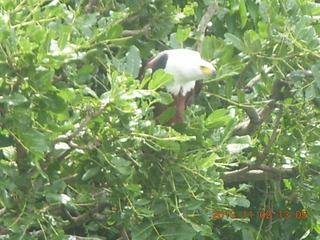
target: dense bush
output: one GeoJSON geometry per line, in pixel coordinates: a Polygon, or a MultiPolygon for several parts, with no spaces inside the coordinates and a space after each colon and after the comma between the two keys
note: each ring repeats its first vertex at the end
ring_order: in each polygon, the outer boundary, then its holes
{"type": "Polygon", "coordinates": [[[0,6],[0,198],[0,238],[17,239],[67,239],[72,236],[79,239],[247,239],[317,239],[320,232],[319,122],[320,94],[320,23],[320,5],[311,1],[288,0],[236,1],[143,0],[25,1],[3,0],[0,6]],[[188,108],[184,123],[170,127],[154,123],[152,110],[154,102],[171,103],[170,95],[156,90],[169,78],[160,71],[151,78],[149,73],[142,81],[137,80],[142,63],[163,49],[188,48],[200,51],[204,59],[214,62],[219,74],[217,78],[205,81],[203,89],[195,104],[188,108]]]}

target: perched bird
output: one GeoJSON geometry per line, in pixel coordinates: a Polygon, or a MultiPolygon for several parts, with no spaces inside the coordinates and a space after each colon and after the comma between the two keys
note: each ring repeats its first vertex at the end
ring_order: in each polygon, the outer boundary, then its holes
{"type": "Polygon", "coordinates": [[[174,100],[170,105],[164,105],[159,103],[155,104],[154,114],[156,121],[160,116],[161,114],[171,107],[175,107],[176,110],[173,116],[165,123],[168,125],[174,125],[172,124],[183,122],[183,119],[186,107],[192,103],[196,95],[200,92],[203,78],[207,76],[216,76],[216,69],[208,62],[202,59],[199,52],[185,49],[174,49],[172,50],[168,50],[161,52],[156,56],[148,61],[142,70],[140,75],[140,79],[143,78],[147,69],[152,69],[152,73],[159,69],[164,69],[165,73],[173,75],[173,81],[166,85],[164,90],[171,94],[174,100]]]}

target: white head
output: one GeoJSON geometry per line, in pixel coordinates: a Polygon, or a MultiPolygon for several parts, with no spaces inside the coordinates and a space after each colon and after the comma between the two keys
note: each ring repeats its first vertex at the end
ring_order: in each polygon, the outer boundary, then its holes
{"type": "Polygon", "coordinates": [[[201,58],[200,53],[192,50],[182,49],[175,49],[171,50],[164,51],[168,54],[168,58],[165,69],[164,69],[166,73],[172,74],[174,77],[174,82],[181,84],[193,81],[199,80],[207,76],[216,75],[216,71],[212,65],[206,61],[201,58]]]}

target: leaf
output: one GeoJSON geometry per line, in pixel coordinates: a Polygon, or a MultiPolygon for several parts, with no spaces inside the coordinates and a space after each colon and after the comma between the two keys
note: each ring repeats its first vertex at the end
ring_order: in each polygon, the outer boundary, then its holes
{"type": "Polygon", "coordinates": [[[0,103],[7,103],[9,105],[17,106],[22,104],[28,101],[28,100],[24,95],[17,93],[13,93],[12,95],[6,96],[0,96],[0,103]]]}
{"type": "Polygon", "coordinates": [[[35,89],[41,92],[46,92],[51,89],[52,85],[52,79],[54,75],[54,69],[52,68],[37,67],[35,74],[30,76],[30,82],[35,89]]]}
{"type": "Polygon", "coordinates": [[[214,36],[206,36],[203,41],[202,44],[202,51],[201,56],[205,59],[213,59],[214,56],[216,52],[216,50],[214,46],[216,39],[214,36]]]}
{"type": "Polygon", "coordinates": [[[320,63],[319,63],[315,65],[312,65],[311,67],[311,71],[313,76],[315,80],[315,82],[318,88],[320,88],[320,63]]]}
{"type": "Polygon", "coordinates": [[[259,17],[259,11],[258,6],[259,6],[255,1],[251,0],[245,2],[247,7],[247,9],[255,24],[256,24],[259,17]]]}
{"type": "Polygon", "coordinates": [[[136,46],[132,45],[129,49],[129,50],[126,56],[126,67],[125,65],[126,73],[127,73],[131,75],[135,78],[137,78],[139,74],[141,61],[139,49],[136,46]]]}
{"type": "Polygon", "coordinates": [[[262,47],[259,36],[256,32],[252,30],[249,30],[244,33],[244,41],[246,45],[250,47],[250,52],[256,52],[260,51],[262,47]]]}
{"type": "Polygon", "coordinates": [[[316,86],[315,88],[315,84],[312,84],[310,85],[306,88],[305,95],[307,101],[309,101],[317,97],[318,96],[316,86]]]}
{"type": "Polygon", "coordinates": [[[224,35],[227,40],[231,42],[233,46],[237,48],[239,50],[243,52],[247,52],[248,50],[242,40],[236,36],[230,33],[227,33],[224,35]]]}
{"type": "Polygon", "coordinates": [[[97,175],[100,171],[100,167],[93,167],[95,168],[91,168],[86,171],[83,175],[81,179],[83,180],[81,181],[87,181],[91,179],[97,175]]]}
{"type": "Polygon", "coordinates": [[[227,115],[228,111],[229,110],[224,109],[220,109],[215,111],[209,115],[205,122],[205,125],[210,128],[219,128],[225,126],[231,120],[231,116],[227,115]]]}
{"type": "Polygon", "coordinates": [[[240,0],[239,6],[240,16],[241,29],[242,29],[246,26],[247,20],[247,11],[246,7],[245,0],[240,0]]]}
{"type": "Polygon", "coordinates": [[[58,46],[60,50],[62,50],[66,47],[68,42],[69,42],[69,39],[72,28],[73,27],[65,25],[60,29],[60,33],[58,41],[58,46]]]}
{"type": "Polygon", "coordinates": [[[47,136],[40,132],[34,129],[29,129],[29,130],[22,132],[22,136],[23,142],[25,146],[32,151],[43,153],[41,152],[48,152],[50,148],[50,142],[47,136]]]}
{"type": "Polygon", "coordinates": [[[150,235],[152,234],[153,229],[153,225],[152,225],[149,223],[143,223],[138,225],[137,225],[133,228],[132,235],[132,240],[143,240],[150,239],[150,235]]]}
{"type": "Polygon", "coordinates": [[[167,105],[173,102],[174,100],[171,94],[167,92],[160,91],[158,92],[157,92],[159,97],[158,97],[160,102],[165,105],[167,105]]]}
{"type": "Polygon", "coordinates": [[[74,205],[71,198],[68,195],[64,194],[54,194],[51,193],[47,194],[47,201],[51,203],[59,203],[66,206],[74,208],[74,205]]]}
{"type": "Polygon", "coordinates": [[[253,230],[250,230],[246,228],[242,228],[242,239],[250,240],[254,240],[255,239],[254,237],[253,230]]]}
{"type": "Polygon", "coordinates": [[[157,143],[162,149],[170,151],[179,152],[180,150],[180,146],[179,142],[171,140],[167,140],[165,139],[163,140],[157,140],[157,143]]]}
{"type": "Polygon", "coordinates": [[[165,73],[163,69],[159,69],[152,75],[152,79],[150,81],[148,85],[148,89],[151,90],[157,90],[159,88],[163,87],[173,79],[173,75],[165,73]]]}
{"type": "Polygon", "coordinates": [[[196,232],[201,232],[199,233],[203,236],[211,237],[212,235],[212,229],[207,225],[200,224],[202,225],[200,225],[193,222],[191,224],[193,228],[196,232]]]}
{"type": "Polygon", "coordinates": [[[213,153],[208,157],[204,158],[197,162],[197,165],[199,169],[205,169],[210,167],[214,165],[216,160],[220,157],[215,153],[213,153]]]}
{"type": "Polygon", "coordinates": [[[230,153],[231,154],[235,154],[241,152],[242,150],[247,148],[251,146],[252,144],[252,142],[250,136],[246,135],[247,136],[236,136],[231,139],[230,140],[228,146],[227,144],[227,148],[230,153]]]}
{"type": "Polygon", "coordinates": [[[180,25],[179,25],[177,30],[176,37],[177,41],[182,44],[189,36],[191,32],[191,29],[188,27],[183,27],[180,25]]]}
{"type": "Polygon", "coordinates": [[[120,37],[122,33],[124,30],[123,26],[119,24],[117,24],[112,27],[110,29],[107,34],[106,39],[114,39],[120,37]]]}
{"type": "Polygon", "coordinates": [[[120,157],[113,157],[111,161],[111,162],[114,166],[121,174],[125,175],[129,175],[132,171],[131,163],[128,161],[120,157]]]}
{"type": "Polygon", "coordinates": [[[176,111],[176,107],[170,107],[168,108],[159,116],[158,120],[161,125],[163,125],[167,123],[174,115],[176,111]]]}

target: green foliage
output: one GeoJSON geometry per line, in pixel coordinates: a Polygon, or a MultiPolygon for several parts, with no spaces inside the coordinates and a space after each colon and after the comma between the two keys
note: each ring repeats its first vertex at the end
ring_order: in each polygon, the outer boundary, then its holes
{"type": "Polygon", "coordinates": [[[212,1],[131,0],[97,1],[15,1],[3,0],[0,9],[0,236],[12,239],[66,239],[72,235],[105,239],[169,239],[316,239],[320,233],[319,142],[320,71],[319,26],[320,5],[311,1],[288,0],[284,1],[219,1],[215,7],[215,14],[208,25],[204,39],[199,38],[198,26],[212,1]],[[200,44],[203,58],[214,63],[219,73],[218,78],[206,80],[196,104],[188,108],[184,123],[170,127],[154,123],[152,110],[155,102],[170,104],[173,99],[169,94],[158,91],[173,78],[160,70],[152,75],[148,72],[142,81],[137,80],[143,61],[164,49],[179,47],[194,49],[200,44]],[[273,219],[250,217],[211,219],[214,211],[254,212],[255,216],[262,211],[273,211],[273,219]],[[243,134],[235,134],[240,125],[244,127],[252,109],[271,110],[269,114],[261,115],[261,124],[243,134]],[[278,212],[287,210],[293,213],[307,210],[308,218],[279,219],[278,212]],[[246,178],[245,167],[264,174],[265,179],[246,178]],[[242,89],[254,78],[260,79],[248,89],[242,89]],[[233,173],[239,179],[231,179],[233,173]]]}

